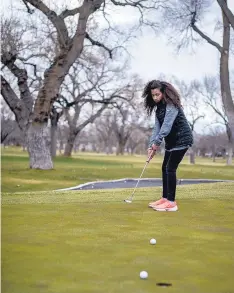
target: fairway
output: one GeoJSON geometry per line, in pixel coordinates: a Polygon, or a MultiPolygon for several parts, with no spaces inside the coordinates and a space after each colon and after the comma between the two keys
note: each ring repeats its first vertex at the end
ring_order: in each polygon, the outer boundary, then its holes
{"type": "MultiPolygon", "coordinates": [[[[54,170],[41,170],[29,169],[29,160],[27,152],[22,152],[21,148],[8,148],[2,150],[2,192],[19,192],[42,191],[48,191],[76,186],[87,182],[113,180],[125,178],[139,178],[145,163],[146,157],[145,155],[132,156],[128,155],[124,156],[84,153],[76,153],[70,158],[59,156],[54,159],[54,170]]],[[[199,179],[234,180],[234,166],[225,166],[225,159],[219,158],[213,163],[212,159],[204,158],[196,158],[196,165],[189,164],[189,158],[185,157],[178,169],[178,179],[199,179]]],[[[163,156],[157,155],[150,163],[145,172],[143,178],[161,178],[161,167],[163,156]]]]}
{"type": "Polygon", "coordinates": [[[148,202],[160,196],[161,188],[138,189],[134,200],[132,204],[123,203],[123,199],[127,197],[132,190],[117,190],[70,192],[45,192],[4,194],[2,198],[2,292],[7,293],[66,293],[89,292],[128,293],[175,292],[204,293],[208,292],[217,293],[234,293],[233,285],[234,265],[233,243],[234,237],[234,183],[215,183],[192,186],[179,186],[177,198],[179,208],[179,212],[156,212],[147,207],[148,202]],[[149,275],[148,280],[140,280],[139,273],[145,269],[149,275]],[[155,286],[160,282],[172,283],[171,287],[166,288],[155,286]],[[158,241],[156,245],[149,245],[150,238],[154,238],[158,241]]]}

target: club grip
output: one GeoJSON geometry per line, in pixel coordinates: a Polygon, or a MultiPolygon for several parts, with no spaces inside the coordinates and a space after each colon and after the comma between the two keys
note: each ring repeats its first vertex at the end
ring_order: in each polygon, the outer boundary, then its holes
{"type": "Polygon", "coordinates": [[[154,150],[152,150],[147,160],[146,161],[148,164],[152,158],[151,155],[153,154],[154,150]]]}

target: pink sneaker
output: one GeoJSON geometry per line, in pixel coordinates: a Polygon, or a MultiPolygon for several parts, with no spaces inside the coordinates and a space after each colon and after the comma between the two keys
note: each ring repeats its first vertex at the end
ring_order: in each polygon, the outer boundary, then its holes
{"type": "Polygon", "coordinates": [[[158,205],[160,205],[166,202],[167,200],[167,199],[162,197],[162,198],[154,202],[149,203],[148,207],[149,206],[151,208],[153,208],[157,206],[158,205]]]}
{"type": "Polygon", "coordinates": [[[167,201],[163,203],[160,205],[154,206],[153,209],[157,211],[176,211],[178,210],[178,206],[177,206],[176,202],[171,203],[171,202],[167,200],[167,201]]]}

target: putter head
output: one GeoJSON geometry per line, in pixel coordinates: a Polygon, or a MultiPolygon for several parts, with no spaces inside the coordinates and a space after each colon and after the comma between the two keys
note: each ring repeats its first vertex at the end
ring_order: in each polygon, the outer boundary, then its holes
{"type": "Polygon", "coordinates": [[[127,203],[132,203],[132,200],[126,199],[123,201],[127,203]]]}

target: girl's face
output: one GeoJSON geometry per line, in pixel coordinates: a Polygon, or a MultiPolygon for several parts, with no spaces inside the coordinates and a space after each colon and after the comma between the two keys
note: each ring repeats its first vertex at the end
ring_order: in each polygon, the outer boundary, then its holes
{"type": "Polygon", "coordinates": [[[163,96],[163,95],[160,90],[159,88],[155,88],[157,89],[152,89],[151,91],[152,99],[157,103],[158,103],[162,100],[163,96]]]}

